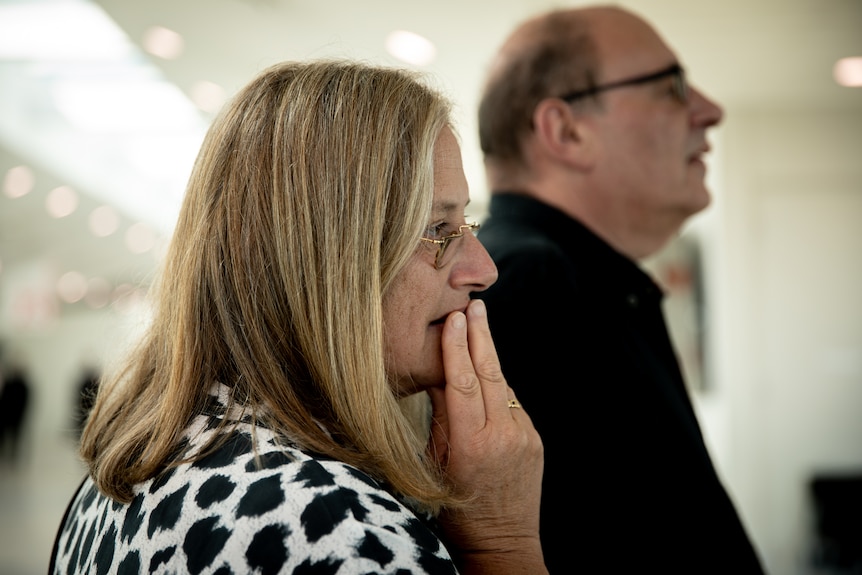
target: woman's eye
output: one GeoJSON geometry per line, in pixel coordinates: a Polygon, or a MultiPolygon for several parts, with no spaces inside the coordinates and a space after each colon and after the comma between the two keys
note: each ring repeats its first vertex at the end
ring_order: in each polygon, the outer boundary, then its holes
{"type": "MultiPolygon", "coordinates": [[[[459,224],[443,221],[429,226],[426,230],[424,237],[428,239],[439,239],[459,233],[460,229],[459,224]]],[[[465,222],[467,221],[467,215],[460,221],[465,222]]]]}
{"type": "Polygon", "coordinates": [[[429,239],[440,239],[449,233],[449,226],[446,222],[442,222],[437,224],[432,225],[427,228],[425,233],[425,237],[429,239]]]}

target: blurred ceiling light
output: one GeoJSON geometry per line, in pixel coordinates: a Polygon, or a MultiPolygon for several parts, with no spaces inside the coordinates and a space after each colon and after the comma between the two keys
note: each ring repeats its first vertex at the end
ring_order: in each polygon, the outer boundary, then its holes
{"type": "Polygon", "coordinates": [[[97,237],[106,237],[114,233],[118,229],[120,221],[119,217],[114,209],[108,205],[104,205],[94,209],[89,216],[88,222],[90,231],[97,237]]]}
{"type": "Polygon", "coordinates": [[[133,49],[132,43],[96,3],[79,0],[49,1],[35,2],[16,2],[0,4],[0,59],[31,60],[39,59],[58,60],[118,60],[128,57],[133,49]]]}
{"type": "Polygon", "coordinates": [[[184,41],[182,36],[177,32],[161,26],[153,26],[144,33],[143,40],[143,46],[146,51],[153,55],[166,60],[173,60],[180,56],[184,47],[184,41]]]}
{"type": "Polygon", "coordinates": [[[87,283],[86,293],[84,297],[84,301],[90,308],[97,309],[103,308],[110,302],[112,291],[112,287],[110,283],[103,278],[97,277],[92,277],[87,283]]]}
{"type": "MultiPolygon", "coordinates": [[[[137,173],[145,173],[155,181],[162,180],[171,182],[170,189],[177,206],[181,201],[185,186],[202,141],[202,135],[185,132],[172,134],[163,134],[155,133],[138,135],[129,139],[123,149],[124,156],[129,165],[137,173]]],[[[123,195],[129,193],[132,182],[124,183],[123,195]]],[[[167,186],[162,186],[162,191],[166,196],[169,192],[167,186]]],[[[111,202],[114,206],[121,207],[120,202],[111,202]]]]}
{"type": "Polygon", "coordinates": [[[32,191],[35,182],[35,178],[32,170],[28,166],[21,165],[9,169],[5,175],[3,184],[4,192],[9,198],[18,198],[23,196],[32,191]]]}
{"type": "Polygon", "coordinates": [[[60,218],[68,216],[75,211],[78,205],[78,197],[75,191],[68,186],[60,186],[50,191],[46,199],[46,207],[49,214],[55,218],[60,218]]]}
{"type": "Polygon", "coordinates": [[[401,60],[410,64],[422,66],[430,64],[434,59],[436,55],[436,49],[433,43],[424,37],[412,32],[400,30],[389,34],[386,40],[386,47],[388,52],[393,56],[401,60]]]}
{"type": "Polygon", "coordinates": [[[862,57],[849,57],[840,59],[835,65],[833,72],[836,82],[842,86],[853,87],[862,87],[862,57]]]}
{"type": "Polygon", "coordinates": [[[125,241],[126,245],[130,251],[137,254],[144,253],[150,250],[154,247],[156,240],[155,235],[149,226],[144,223],[140,222],[129,227],[125,235],[125,241]]]}
{"type": "Polygon", "coordinates": [[[191,88],[190,98],[199,109],[209,113],[215,113],[221,108],[226,98],[225,90],[219,85],[209,81],[199,81],[191,88]]]}
{"type": "Polygon", "coordinates": [[[198,128],[199,119],[190,102],[176,86],[166,81],[61,81],[54,88],[53,95],[56,106],[73,125],[83,130],[95,132],[148,131],[167,129],[178,131],[198,128]]]}
{"type": "Polygon", "coordinates": [[[80,273],[76,271],[69,271],[61,276],[58,281],[57,288],[57,293],[62,300],[68,303],[74,303],[79,301],[86,295],[87,291],[88,283],[85,277],[80,273]]]}
{"type": "Polygon", "coordinates": [[[101,9],[101,2],[90,0],[0,0],[0,91],[4,108],[0,112],[0,133],[14,143],[22,156],[52,157],[52,168],[64,181],[72,181],[92,195],[165,231],[172,229],[188,175],[209,120],[195,105],[183,91],[168,82],[154,60],[101,9]],[[141,141],[160,149],[159,161],[141,168],[131,156],[141,141]]]}

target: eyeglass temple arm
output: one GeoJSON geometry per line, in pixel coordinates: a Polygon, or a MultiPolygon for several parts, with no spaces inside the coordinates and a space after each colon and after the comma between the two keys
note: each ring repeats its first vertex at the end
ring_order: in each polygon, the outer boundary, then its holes
{"type": "Polygon", "coordinates": [[[644,76],[632,79],[626,79],[570,93],[560,97],[561,100],[570,101],[593,95],[609,90],[625,86],[647,83],[664,77],[682,72],[683,68],[677,64],[668,69],[663,70],[644,76]]]}

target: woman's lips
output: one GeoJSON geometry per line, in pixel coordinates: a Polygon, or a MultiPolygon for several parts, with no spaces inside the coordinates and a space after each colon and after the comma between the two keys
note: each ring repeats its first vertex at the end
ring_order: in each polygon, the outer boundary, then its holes
{"type": "Polygon", "coordinates": [[[459,311],[466,314],[466,305],[464,308],[451,310],[439,318],[430,322],[430,325],[435,326],[444,324],[449,315],[454,312],[459,311]]]}

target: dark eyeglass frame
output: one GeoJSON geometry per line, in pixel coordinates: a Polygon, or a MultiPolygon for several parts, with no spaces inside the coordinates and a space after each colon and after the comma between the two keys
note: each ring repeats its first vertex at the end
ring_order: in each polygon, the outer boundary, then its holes
{"type": "Polygon", "coordinates": [[[443,257],[452,240],[463,237],[467,230],[474,234],[479,230],[480,224],[476,222],[458,225],[458,231],[442,237],[438,239],[426,238],[421,238],[422,242],[427,242],[436,245],[437,249],[435,260],[435,268],[440,269],[446,265],[443,262],[443,257]]]}
{"type": "Polygon", "coordinates": [[[684,68],[680,64],[676,63],[657,72],[605,84],[582,90],[572,92],[559,97],[561,100],[571,103],[577,100],[611,90],[624,87],[638,85],[653,82],[670,76],[674,77],[672,87],[674,96],[682,103],[686,103],[689,98],[689,88],[686,80],[684,68]]]}

